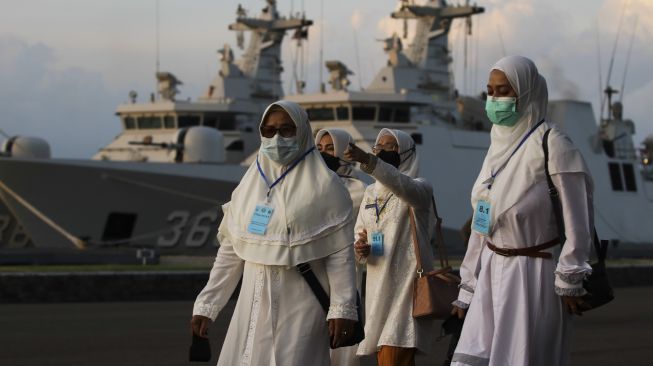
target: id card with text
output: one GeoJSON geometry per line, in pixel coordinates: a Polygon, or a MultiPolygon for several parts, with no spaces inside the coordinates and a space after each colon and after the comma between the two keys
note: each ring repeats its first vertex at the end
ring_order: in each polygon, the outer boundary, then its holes
{"type": "Polygon", "coordinates": [[[474,214],[472,225],[472,229],[483,235],[489,235],[490,230],[491,226],[491,211],[492,207],[490,202],[483,200],[478,200],[474,214]]]}
{"type": "Polygon", "coordinates": [[[259,235],[264,235],[272,215],[275,209],[269,205],[265,204],[258,204],[255,208],[248,226],[248,232],[259,235]]]}

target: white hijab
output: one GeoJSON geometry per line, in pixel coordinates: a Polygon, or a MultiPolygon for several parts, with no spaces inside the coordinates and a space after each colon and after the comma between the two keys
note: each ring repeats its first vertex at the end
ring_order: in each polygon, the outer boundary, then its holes
{"type": "Polygon", "coordinates": [[[315,138],[315,143],[318,144],[324,135],[329,134],[333,141],[335,156],[339,158],[341,164],[336,172],[338,175],[349,176],[353,176],[353,163],[346,163],[344,159],[344,153],[350,142],[354,142],[352,137],[346,130],[335,128],[326,128],[318,131],[315,138]]]}
{"type": "MultiPolygon", "coordinates": [[[[352,203],[346,188],[339,182],[340,178],[329,170],[315,147],[306,111],[297,104],[289,101],[279,101],[270,105],[263,114],[261,126],[271,107],[276,105],[284,109],[296,125],[299,149],[293,161],[311,149],[314,149],[278,184],[270,192],[270,205],[275,208],[264,235],[253,234],[246,231],[256,205],[266,202],[268,187],[259,172],[256,161],[251,165],[239,184],[233,192],[230,203],[223,207],[225,214],[218,233],[218,240],[225,245],[233,245],[235,252],[244,260],[261,264],[294,266],[298,264],[325,257],[350,245],[353,229],[352,203]]],[[[259,154],[258,159],[261,169],[270,182],[274,182],[287,168],[269,159],[263,154],[259,154]]]]}
{"type": "MultiPolygon", "coordinates": [[[[472,190],[471,202],[474,210],[478,200],[489,198],[492,205],[491,214],[492,230],[500,217],[523,197],[532,186],[545,179],[542,143],[544,133],[554,126],[548,122],[544,122],[533,132],[496,177],[490,191],[485,181],[506,162],[522,140],[537,123],[545,119],[548,100],[547,82],[539,73],[535,65],[530,59],[520,56],[509,56],[498,61],[491,69],[504,72],[510,84],[517,94],[517,111],[521,114],[517,123],[512,127],[493,125],[491,132],[491,144],[478,177],[472,190]]],[[[550,155],[549,168],[551,174],[579,172],[585,173],[591,182],[590,174],[580,153],[568,138],[554,127],[548,139],[550,155]]]]}
{"type": "MultiPolygon", "coordinates": [[[[381,137],[388,135],[393,136],[397,141],[400,158],[400,163],[398,169],[401,173],[409,176],[412,178],[417,178],[418,176],[419,160],[417,154],[415,142],[409,134],[403,131],[393,129],[383,128],[379,133],[375,141],[375,145],[379,143],[381,137]]],[[[377,181],[375,184],[375,188],[377,196],[382,197],[389,194],[390,190],[377,181]]]]}

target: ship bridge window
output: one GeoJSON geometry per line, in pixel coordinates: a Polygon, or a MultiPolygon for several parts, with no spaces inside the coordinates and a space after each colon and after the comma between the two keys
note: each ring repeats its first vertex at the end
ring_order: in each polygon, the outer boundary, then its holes
{"type": "Polygon", "coordinates": [[[135,129],[136,127],[136,122],[135,118],[131,117],[125,117],[124,120],[125,129],[135,129]]]}
{"type": "Polygon", "coordinates": [[[236,116],[233,114],[224,114],[206,114],[204,117],[203,125],[215,128],[219,130],[236,130],[236,116]]]}
{"type": "Polygon", "coordinates": [[[178,127],[181,128],[187,127],[198,126],[200,123],[200,116],[196,115],[181,115],[179,116],[178,117],[178,127]]]}
{"type": "Polygon", "coordinates": [[[380,107],[379,110],[379,115],[378,120],[381,122],[391,122],[392,120],[392,108],[388,107],[380,107]]]}
{"type": "Polygon", "coordinates": [[[328,107],[326,108],[311,108],[307,109],[308,117],[309,115],[309,120],[314,121],[330,121],[335,120],[335,117],[333,108],[328,107]]]}
{"type": "Polygon", "coordinates": [[[609,172],[613,191],[622,191],[624,190],[623,185],[623,183],[621,175],[621,171],[620,167],[618,163],[614,163],[610,162],[612,163],[608,163],[609,172]]]}
{"type": "Polygon", "coordinates": [[[630,192],[636,192],[637,188],[634,169],[632,164],[624,163],[623,165],[622,163],[623,174],[625,182],[626,190],[630,192]]]}
{"type": "Polygon", "coordinates": [[[175,122],[174,116],[164,116],[163,119],[164,123],[164,127],[167,128],[172,129],[176,127],[175,122]]]}
{"type": "Polygon", "coordinates": [[[139,129],[160,129],[162,126],[162,122],[161,117],[157,116],[148,116],[144,117],[139,117],[138,120],[138,125],[139,129]]]}
{"type": "Polygon", "coordinates": [[[349,108],[345,106],[341,107],[337,107],[336,110],[337,119],[340,120],[349,120],[350,118],[349,108]]]}
{"type": "Polygon", "coordinates": [[[403,123],[408,123],[410,120],[410,111],[408,107],[398,107],[395,109],[394,122],[403,123]]]}
{"type": "Polygon", "coordinates": [[[376,108],[374,107],[370,107],[360,106],[358,107],[353,107],[352,109],[353,119],[356,120],[370,121],[374,121],[376,116],[376,108]]]}

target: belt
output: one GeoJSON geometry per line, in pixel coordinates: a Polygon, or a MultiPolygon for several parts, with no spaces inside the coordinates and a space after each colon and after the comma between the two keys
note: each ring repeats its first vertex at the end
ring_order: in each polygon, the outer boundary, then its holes
{"type": "Polygon", "coordinates": [[[559,238],[556,238],[545,243],[530,247],[522,248],[501,248],[494,246],[491,242],[487,241],[487,247],[491,250],[497,254],[508,257],[517,256],[523,256],[550,259],[552,258],[552,254],[548,252],[542,252],[542,250],[550,248],[560,243],[559,238]]]}

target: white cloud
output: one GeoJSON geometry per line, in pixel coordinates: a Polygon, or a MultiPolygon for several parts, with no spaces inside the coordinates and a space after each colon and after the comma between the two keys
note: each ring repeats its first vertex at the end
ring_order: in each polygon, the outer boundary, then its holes
{"type": "Polygon", "coordinates": [[[3,112],[1,123],[3,130],[10,135],[27,135],[41,137],[49,141],[55,156],[64,157],[89,157],[100,147],[106,144],[119,130],[119,122],[112,112],[119,101],[105,89],[103,80],[100,74],[87,71],[81,68],[65,68],[57,71],[55,51],[43,44],[30,44],[17,37],[11,36],[0,36],[0,108],[3,112]]]}

